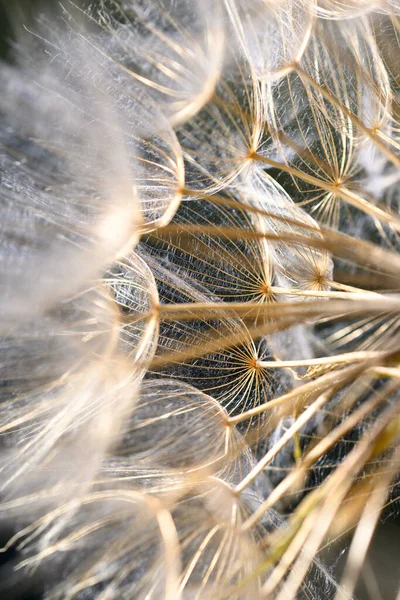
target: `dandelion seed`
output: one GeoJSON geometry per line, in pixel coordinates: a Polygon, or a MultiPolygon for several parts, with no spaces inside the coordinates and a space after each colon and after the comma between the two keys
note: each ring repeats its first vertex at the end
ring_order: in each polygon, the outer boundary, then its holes
{"type": "Polygon", "coordinates": [[[263,80],[275,80],[293,69],[293,64],[299,60],[307,45],[313,24],[313,16],[312,11],[315,4],[313,0],[301,0],[297,1],[285,0],[274,2],[270,0],[259,0],[250,4],[244,0],[225,0],[225,4],[243,53],[254,70],[257,77],[263,80]]]}
{"type": "Polygon", "coordinates": [[[209,0],[152,0],[148,3],[130,1],[121,4],[113,0],[104,0],[98,9],[88,10],[88,16],[99,24],[105,33],[93,39],[93,44],[108,56],[110,70],[119,78],[124,71],[128,76],[125,80],[129,88],[130,81],[139,83],[158,104],[173,126],[189,119],[209,100],[219,76],[222,64],[225,38],[220,2],[213,2],[209,0]]]}

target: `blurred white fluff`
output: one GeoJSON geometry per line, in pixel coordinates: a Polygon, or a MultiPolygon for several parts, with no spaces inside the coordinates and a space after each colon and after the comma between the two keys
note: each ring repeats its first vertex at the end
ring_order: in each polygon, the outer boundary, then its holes
{"type": "Polygon", "coordinates": [[[89,32],[73,22],[67,34],[62,34],[48,22],[42,18],[41,24],[46,37],[45,48],[62,79],[69,85],[84,81],[91,98],[107,98],[106,114],[115,119],[119,125],[117,134],[124,151],[124,159],[127,164],[129,181],[137,189],[140,215],[138,226],[140,233],[168,223],[179,205],[185,181],[184,167],[181,149],[172,126],[159,104],[153,99],[149,89],[132,77],[127,69],[115,60],[101,44],[102,36],[92,37],[89,32]]]}
{"type": "Polygon", "coordinates": [[[221,0],[129,0],[122,2],[111,0],[104,0],[98,8],[89,9],[88,15],[103,28],[103,34],[93,39],[94,45],[108,57],[110,69],[120,73],[124,72],[128,75],[127,82],[128,86],[140,85],[158,104],[174,127],[193,116],[210,98],[220,74],[224,53],[225,38],[221,0]]]}
{"type": "Polygon", "coordinates": [[[0,72],[2,94],[0,98],[0,182],[0,309],[4,318],[28,318],[77,290],[87,279],[98,275],[125,247],[136,240],[139,219],[137,188],[130,175],[118,115],[109,110],[110,100],[104,97],[88,96],[84,87],[80,90],[64,84],[52,71],[39,65],[34,77],[2,65],[0,72]]]}
{"type": "Polygon", "coordinates": [[[0,360],[3,365],[0,382],[3,404],[8,409],[2,411],[0,426],[3,447],[0,462],[2,510],[16,510],[23,497],[30,496],[30,509],[35,510],[66,500],[70,495],[79,496],[79,490],[92,481],[104,452],[113,441],[127,413],[134,405],[140,372],[134,365],[127,363],[126,357],[117,354],[120,328],[114,304],[103,289],[94,289],[59,305],[41,317],[15,325],[11,325],[1,339],[0,360]]]}
{"type": "Polygon", "coordinates": [[[180,565],[177,535],[170,513],[154,498],[135,491],[109,486],[106,490],[84,494],[78,511],[74,501],[66,502],[58,509],[48,513],[20,533],[14,541],[20,540],[19,549],[30,551],[31,555],[19,567],[37,568],[40,564],[46,567],[50,562],[56,582],[46,594],[48,600],[68,600],[93,596],[99,599],[134,598],[138,600],[175,600],[179,598],[178,588],[180,565]],[[60,563],[60,556],[68,559],[60,563]]]}
{"type": "Polygon", "coordinates": [[[1,207],[2,249],[0,261],[1,308],[3,313],[20,318],[42,310],[80,287],[85,280],[100,275],[111,262],[131,249],[140,233],[169,222],[179,205],[184,184],[184,168],[181,150],[171,125],[146,90],[123,69],[113,69],[114,61],[93,45],[82,30],[64,29],[43,20],[39,31],[47,38],[38,37],[19,53],[19,66],[14,69],[3,65],[0,73],[2,92],[0,101],[1,135],[1,207]]]}
{"type": "Polygon", "coordinates": [[[321,17],[329,19],[353,18],[370,13],[377,10],[384,11],[400,11],[400,5],[399,0],[320,0],[315,7],[316,13],[321,17]]]}
{"type": "Polygon", "coordinates": [[[315,0],[256,0],[252,2],[245,0],[225,0],[225,5],[243,54],[258,78],[265,81],[272,81],[278,79],[292,70],[294,63],[300,59],[307,45],[312,30],[313,20],[312,11],[316,3],[315,0]]]}

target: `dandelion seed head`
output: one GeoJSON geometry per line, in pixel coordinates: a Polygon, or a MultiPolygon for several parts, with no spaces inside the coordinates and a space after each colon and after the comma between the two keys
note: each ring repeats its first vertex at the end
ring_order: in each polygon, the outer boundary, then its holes
{"type": "Polygon", "coordinates": [[[0,64],[0,522],[14,533],[3,550],[15,553],[2,572],[10,590],[19,579],[44,578],[44,600],[209,600],[353,598],[379,519],[399,508],[399,220],[398,0],[148,0],[104,0],[80,4],[71,0],[27,25],[12,55],[14,65],[0,64]],[[323,549],[346,538],[349,549],[342,577],[323,563],[323,549]]]}

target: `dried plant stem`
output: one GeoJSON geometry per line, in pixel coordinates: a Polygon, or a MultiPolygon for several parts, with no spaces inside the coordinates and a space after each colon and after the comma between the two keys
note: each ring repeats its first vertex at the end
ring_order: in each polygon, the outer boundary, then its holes
{"type": "MultiPolygon", "coordinates": [[[[281,600],[285,598],[293,598],[322,543],[341,504],[352,486],[354,477],[370,457],[374,455],[375,449],[379,439],[384,434],[385,430],[399,410],[396,404],[389,407],[381,417],[371,428],[350,453],[344,462],[326,481],[322,486],[314,491],[300,505],[300,510],[296,512],[288,529],[289,545],[291,545],[290,537],[297,536],[303,526],[311,532],[308,540],[302,547],[302,552],[297,562],[296,567],[292,569],[278,597],[281,600]],[[291,524],[295,530],[290,534],[291,524]],[[319,504],[316,516],[314,511],[319,504]]],[[[272,578],[269,578],[265,586],[270,593],[270,582],[272,578]]],[[[291,565],[285,562],[286,569],[291,565]]]]}
{"type": "Polygon", "coordinates": [[[397,449],[391,461],[391,468],[386,469],[374,478],[374,486],[368,498],[359,520],[355,533],[353,537],[340,586],[341,591],[339,597],[339,589],[334,600],[352,600],[354,591],[362,566],[364,562],[376,527],[387,497],[392,479],[398,470],[398,464],[400,460],[400,449],[397,449]]]}
{"type": "Polygon", "coordinates": [[[237,209],[250,214],[256,214],[270,218],[280,222],[298,227],[306,231],[310,231],[315,232],[320,235],[321,233],[320,228],[309,223],[291,218],[287,216],[283,216],[267,211],[263,209],[231,198],[190,189],[184,188],[182,191],[182,195],[192,198],[199,198],[213,204],[224,206],[228,206],[232,208],[237,209]]]}
{"type": "MultiPolygon", "coordinates": [[[[310,306],[305,304],[299,306],[290,302],[280,302],[279,304],[250,302],[222,302],[215,302],[170,304],[161,304],[154,310],[163,321],[186,321],[200,318],[206,320],[218,315],[227,317],[244,316],[250,318],[264,314],[272,317],[277,314],[296,313],[300,310],[302,314],[309,314],[310,306]]],[[[361,294],[350,293],[313,290],[301,290],[277,288],[271,286],[271,293],[275,295],[310,297],[351,301],[358,301],[361,294]]],[[[316,317],[325,314],[326,306],[318,304],[311,310],[316,317]],[[321,307],[322,313],[318,312],[321,307]]],[[[385,299],[382,303],[382,297],[377,294],[372,297],[375,301],[379,299],[383,312],[385,309],[385,299]]],[[[130,324],[130,318],[126,316],[123,323],[130,324]]],[[[368,300],[373,295],[367,294],[368,300]]],[[[329,307],[327,314],[331,314],[329,307]]]]}
{"type": "Polygon", "coordinates": [[[330,399],[336,390],[337,389],[333,387],[323,393],[313,402],[308,407],[295,421],[292,426],[287,429],[284,434],[279,440],[264,456],[258,463],[239,484],[235,487],[235,493],[239,494],[250,485],[263,470],[293,437],[330,399]]]}
{"type": "MultiPolygon", "coordinates": [[[[249,518],[242,526],[245,531],[250,529],[260,520],[267,510],[274,506],[285,493],[298,482],[302,480],[308,469],[339,440],[343,437],[385,401],[388,395],[396,391],[398,387],[398,383],[396,380],[380,393],[376,394],[364,403],[335,428],[330,432],[304,456],[302,460],[286,478],[272,491],[270,495],[265,501],[249,518]]],[[[390,421],[392,417],[398,410],[398,405],[393,405],[390,410],[390,414],[383,424],[380,420],[377,425],[379,429],[378,433],[382,431],[390,421]]],[[[368,375],[368,369],[363,372],[368,375]]],[[[370,371],[374,374],[374,368],[370,371]]],[[[372,452],[372,448],[368,449],[372,452]]],[[[320,492],[319,488],[316,492],[320,492]]]]}
{"type": "MultiPolygon", "coordinates": [[[[352,366],[338,372],[338,371],[326,373],[318,378],[300,385],[289,392],[242,413],[240,415],[229,417],[229,424],[236,425],[263,413],[287,405],[293,408],[293,401],[298,401],[302,398],[309,399],[312,394],[319,392],[333,383],[339,380],[344,382],[354,375],[356,369],[352,366]]],[[[357,371],[360,369],[357,366],[357,371]]]]}
{"type": "MultiPolygon", "coordinates": [[[[255,339],[273,332],[284,329],[299,322],[299,319],[303,319],[327,316],[333,317],[350,316],[358,316],[364,314],[398,314],[400,310],[399,300],[388,301],[386,298],[386,304],[369,298],[362,301],[354,300],[347,302],[333,300],[322,307],[322,303],[309,303],[298,306],[294,303],[266,305],[257,305],[252,309],[245,306],[245,316],[257,320],[261,319],[261,323],[247,328],[244,333],[227,334],[222,338],[210,338],[209,342],[202,345],[193,347],[190,351],[180,351],[170,355],[162,355],[154,358],[151,364],[151,368],[159,368],[169,364],[182,362],[203,356],[242,344],[249,336],[255,339]],[[279,316],[279,322],[275,322],[271,318],[274,314],[279,316]],[[263,312],[268,316],[268,320],[262,317],[263,312]]],[[[210,312],[209,319],[215,319],[218,309],[213,308],[210,312]]],[[[188,315],[188,320],[194,319],[193,309],[197,306],[193,304],[192,313],[188,315]]],[[[227,310],[226,306],[219,304],[223,312],[227,310]]],[[[202,320],[207,320],[203,314],[202,320]]]]}
{"type": "Polygon", "coordinates": [[[273,361],[257,361],[257,366],[265,368],[275,368],[298,367],[306,366],[329,365],[333,365],[341,363],[346,363],[362,361],[375,358],[383,358],[386,353],[382,352],[375,352],[371,351],[369,352],[353,352],[319,358],[303,360],[273,361]]]}
{"type": "MultiPolygon", "coordinates": [[[[279,536],[270,544],[270,551],[254,573],[241,582],[241,587],[245,588],[251,580],[267,571],[278,562],[278,566],[270,574],[262,589],[264,597],[268,597],[287,573],[292,563],[301,552],[299,561],[293,569],[279,595],[280,600],[287,598],[292,599],[322,543],[337,512],[340,505],[351,487],[353,479],[352,475],[358,471],[374,451],[374,442],[385,429],[396,412],[397,406],[392,406],[386,411],[383,421],[374,425],[371,432],[354,449],[346,460],[328,479],[324,484],[309,494],[302,502],[294,514],[285,533],[279,532],[279,536]],[[321,522],[315,527],[319,517],[321,522]]],[[[310,464],[310,454],[315,461],[315,451],[320,446],[325,448],[320,455],[331,447],[325,442],[333,443],[353,427],[358,421],[353,418],[363,412],[364,417],[383,401],[382,394],[378,394],[375,398],[368,402],[368,410],[363,406],[320,442],[304,459],[273,491],[270,496],[242,526],[244,531],[249,531],[257,522],[281,497],[280,488],[286,488],[282,493],[290,488],[297,480],[302,478],[310,464]]]]}
{"type": "Polygon", "coordinates": [[[381,248],[371,243],[355,239],[345,234],[321,227],[322,237],[305,236],[287,233],[277,234],[258,231],[241,230],[229,227],[219,227],[211,225],[185,225],[171,224],[156,230],[157,235],[162,238],[163,234],[182,236],[186,233],[190,235],[197,234],[209,235],[233,240],[238,239],[248,240],[264,239],[272,241],[279,241],[331,251],[338,257],[342,257],[348,260],[357,260],[362,264],[367,264],[382,272],[383,268],[388,276],[400,279],[400,258],[394,253],[381,248]]]}

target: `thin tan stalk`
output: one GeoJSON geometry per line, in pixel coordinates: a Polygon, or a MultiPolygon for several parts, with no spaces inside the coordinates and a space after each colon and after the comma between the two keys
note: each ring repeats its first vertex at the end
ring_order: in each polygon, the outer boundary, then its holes
{"type": "Polygon", "coordinates": [[[266,164],[307,182],[334,195],[339,197],[346,202],[365,213],[378,219],[383,222],[387,223],[397,230],[400,230],[400,219],[395,215],[389,213],[372,204],[357,194],[346,188],[341,184],[335,184],[324,181],[291,166],[263,156],[255,152],[249,157],[255,160],[266,164]]]}
{"type": "Polygon", "coordinates": [[[303,70],[297,62],[294,69],[300,77],[302,79],[306,81],[312,87],[318,90],[318,91],[323,97],[340,111],[377,146],[394,165],[400,168],[400,158],[385,144],[383,142],[380,136],[375,132],[363,124],[363,122],[351,111],[328,91],[303,70]]]}

